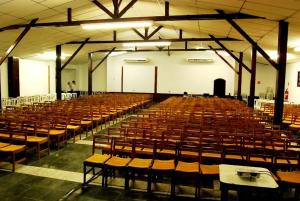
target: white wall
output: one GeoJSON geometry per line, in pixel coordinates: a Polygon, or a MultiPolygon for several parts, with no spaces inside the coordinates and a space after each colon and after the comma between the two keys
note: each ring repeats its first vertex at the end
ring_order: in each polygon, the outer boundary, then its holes
{"type": "Polygon", "coordinates": [[[1,98],[8,98],[8,75],[7,66],[7,62],[5,62],[0,66],[1,82],[1,98]]]}
{"type": "MultiPolygon", "coordinates": [[[[123,82],[124,91],[149,92],[154,92],[154,67],[158,65],[158,82],[157,80],[158,93],[178,93],[180,94],[186,91],[191,94],[197,94],[208,93],[213,94],[213,88],[214,80],[218,78],[222,78],[226,80],[226,94],[234,94],[234,71],[227,66],[219,57],[212,52],[171,52],[171,56],[168,56],[167,52],[141,52],[137,53],[129,53],[108,58],[107,67],[107,91],[120,91],[121,87],[121,68],[124,67],[124,78],[123,82]],[[215,61],[212,63],[190,63],[184,60],[187,58],[211,58],[215,61]],[[147,58],[151,61],[147,63],[124,63],[123,58],[147,58]]],[[[228,61],[233,65],[235,64],[232,58],[227,57],[228,61]]]]}
{"type": "Polygon", "coordinates": [[[62,90],[64,91],[68,90],[68,88],[67,83],[69,82],[71,83],[74,79],[76,82],[76,73],[77,75],[76,71],[78,71],[74,68],[66,68],[62,70],[61,78],[62,86],[62,90]]]}
{"type": "Polygon", "coordinates": [[[289,91],[289,101],[299,104],[300,104],[300,87],[297,87],[297,77],[298,73],[300,70],[300,62],[295,62],[297,63],[287,64],[286,74],[285,89],[288,87],[289,91]],[[289,87],[288,85],[289,83],[289,87]]]}
{"type": "Polygon", "coordinates": [[[48,80],[48,76],[50,76],[50,93],[55,93],[55,67],[54,62],[39,61],[23,59],[19,59],[19,69],[20,91],[20,96],[27,96],[43,94],[48,94],[49,85],[48,80]],[[48,67],[50,67],[50,74],[48,74],[48,67]]]}
{"type": "MultiPolygon", "coordinates": [[[[107,63],[105,60],[93,73],[93,91],[106,91],[107,89],[107,63]]],[[[78,87],[79,90],[86,91],[88,90],[88,63],[84,63],[76,65],[76,79],[78,87]]],[[[94,66],[100,61],[98,60],[94,61],[93,62],[93,66],[94,66]]]]}
{"type": "MultiPolygon", "coordinates": [[[[267,64],[257,63],[256,66],[256,77],[255,92],[255,96],[259,96],[261,94],[265,94],[268,87],[271,88],[274,93],[275,93],[276,83],[276,69],[271,66],[267,64]]],[[[243,68],[242,77],[242,95],[246,95],[248,96],[250,92],[250,83],[251,75],[248,71],[243,68]]],[[[236,75],[235,77],[236,81],[235,82],[235,94],[237,94],[237,81],[238,77],[236,75]]],[[[251,62],[249,61],[244,61],[244,62],[251,70],[251,62]]],[[[237,64],[236,65],[236,69],[238,69],[237,64]]]]}

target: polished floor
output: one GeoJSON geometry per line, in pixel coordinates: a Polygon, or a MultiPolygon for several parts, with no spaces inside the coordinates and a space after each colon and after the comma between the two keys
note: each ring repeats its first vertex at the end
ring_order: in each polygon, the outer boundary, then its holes
{"type": "MultiPolygon", "coordinates": [[[[117,178],[109,180],[109,188],[103,190],[100,184],[101,179],[97,178],[86,190],[82,191],[81,186],[83,179],[82,168],[83,162],[92,152],[92,136],[77,141],[74,145],[71,141],[65,147],[59,150],[52,150],[50,156],[45,156],[38,161],[33,155],[26,164],[18,164],[15,174],[5,170],[7,164],[0,164],[0,201],[62,201],[66,200],[75,201],[94,201],[98,200],[109,201],[119,200],[134,201],[158,201],[173,200],[183,201],[196,200],[193,197],[194,188],[185,186],[178,186],[177,191],[179,195],[175,198],[170,198],[169,185],[161,183],[153,186],[155,193],[149,195],[145,192],[146,182],[142,180],[137,179],[135,183],[130,183],[132,190],[129,192],[125,192],[122,187],[124,182],[122,178],[117,178]]],[[[219,181],[215,181],[212,186],[201,190],[201,200],[220,200],[219,181]]],[[[236,192],[230,192],[229,197],[230,201],[238,200],[236,192]]],[[[284,201],[292,200],[289,198],[292,192],[287,191],[284,201]]],[[[104,133],[108,131],[104,129],[98,133],[104,133]]]]}

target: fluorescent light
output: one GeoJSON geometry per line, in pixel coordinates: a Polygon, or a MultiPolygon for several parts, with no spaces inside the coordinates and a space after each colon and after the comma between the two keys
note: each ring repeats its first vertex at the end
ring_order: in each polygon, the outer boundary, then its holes
{"type": "Polygon", "coordinates": [[[127,43],[123,43],[123,46],[126,47],[138,47],[145,46],[143,47],[156,46],[170,46],[171,44],[171,42],[167,41],[164,41],[160,42],[143,42],[127,43]]]}
{"type": "Polygon", "coordinates": [[[126,51],[121,51],[117,52],[111,52],[109,56],[109,57],[114,56],[125,54],[128,52],[126,51]]]}
{"type": "Polygon", "coordinates": [[[294,47],[294,51],[297,52],[299,52],[300,50],[300,46],[296,46],[298,47],[294,47]]]}
{"type": "Polygon", "coordinates": [[[225,51],[217,51],[220,55],[228,57],[231,56],[225,51]]]}
{"type": "Polygon", "coordinates": [[[151,26],[153,22],[151,21],[139,21],[137,22],[119,22],[101,23],[85,24],[81,24],[82,29],[88,30],[101,29],[115,29],[130,28],[134,28],[147,27],[151,26]]]}
{"type": "MultiPolygon", "coordinates": [[[[42,58],[40,59],[51,60],[55,60],[56,58],[56,53],[54,52],[46,52],[38,54],[37,53],[37,57],[42,58]]],[[[63,53],[62,52],[61,59],[61,60],[65,60],[67,58],[65,57],[71,56],[63,53]]]]}
{"type": "MultiPolygon", "coordinates": [[[[268,51],[266,51],[266,52],[272,60],[277,60],[279,56],[277,52],[278,51],[272,50],[268,51]]],[[[287,60],[290,60],[295,58],[295,55],[293,54],[287,53],[287,60]]],[[[259,56],[261,56],[260,53],[259,56]]]]}

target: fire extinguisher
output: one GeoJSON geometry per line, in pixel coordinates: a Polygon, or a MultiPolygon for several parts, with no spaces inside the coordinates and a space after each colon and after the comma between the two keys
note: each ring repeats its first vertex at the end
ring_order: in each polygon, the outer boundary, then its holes
{"type": "Polygon", "coordinates": [[[288,87],[287,87],[284,93],[284,100],[287,101],[288,101],[289,94],[288,87]]]}

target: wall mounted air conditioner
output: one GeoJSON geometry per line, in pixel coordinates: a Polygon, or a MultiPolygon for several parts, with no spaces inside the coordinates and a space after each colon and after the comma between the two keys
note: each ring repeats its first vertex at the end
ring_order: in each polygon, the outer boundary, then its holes
{"type": "Polygon", "coordinates": [[[187,62],[196,63],[210,63],[214,62],[214,60],[210,58],[187,58],[186,60],[187,62]]]}
{"type": "Polygon", "coordinates": [[[128,58],[123,60],[127,63],[145,63],[149,62],[149,59],[147,58],[128,58]]]}

